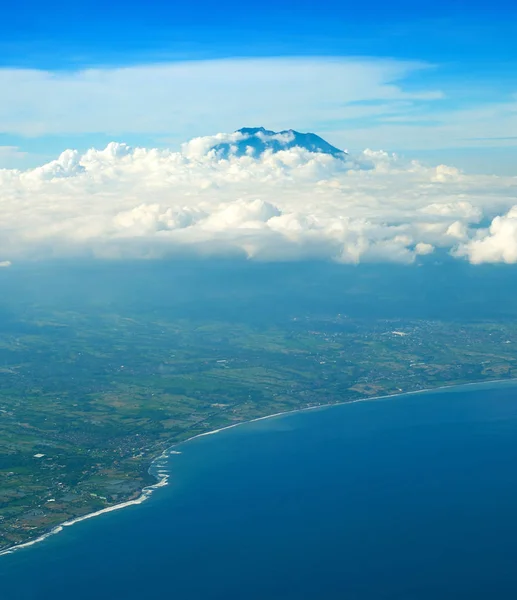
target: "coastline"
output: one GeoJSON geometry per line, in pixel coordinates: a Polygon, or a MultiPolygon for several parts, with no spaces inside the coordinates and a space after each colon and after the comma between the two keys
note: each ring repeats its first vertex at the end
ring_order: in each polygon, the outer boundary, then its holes
{"type": "Polygon", "coordinates": [[[0,551],[0,556],[11,554],[16,551],[29,547],[44,541],[51,536],[55,535],[63,531],[64,528],[75,524],[101,515],[107,513],[123,509],[129,506],[137,505],[141,504],[149,498],[156,489],[166,486],[168,482],[168,477],[164,476],[155,484],[143,488],[140,497],[130,500],[90,513],[81,516],[62,523],[52,528],[51,530],[35,539],[15,545],[0,551]]]}
{"type": "Polygon", "coordinates": [[[175,449],[180,446],[198,438],[216,434],[229,429],[272,418],[318,409],[325,409],[337,406],[366,402],[391,399],[405,396],[437,392],[441,390],[478,386],[486,386],[495,384],[510,383],[517,384],[517,378],[505,378],[492,380],[442,385],[437,387],[362,398],[347,401],[323,404],[279,412],[248,420],[235,423],[213,430],[197,434],[180,442],[174,443],[153,460],[149,466],[148,472],[158,480],[155,484],[144,487],[137,498],[113,505],[97,511],[83,515],[57,525],[46,533],[32,540],[15,545],[0,551],[0,557],[27,548],[44,541],[50,537],[62,532],[65,527],[69,527],[83,521],[108,513],[120,510],[130,506],[139,505],[148,500],[157,489],[168,486],[169,477],[159,473],[155,474],[151,472],[160,460],[168,458],[170,454],[180,453],[175,449]]]}

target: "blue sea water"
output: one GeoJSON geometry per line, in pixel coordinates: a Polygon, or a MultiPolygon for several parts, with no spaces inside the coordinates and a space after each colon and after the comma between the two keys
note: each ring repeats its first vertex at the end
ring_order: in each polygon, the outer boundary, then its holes
{"type": "Polygon", "coordinates": [[[105,600],[159,598],[181,600],[297,600],[304,599],[345,600],[395,599],[399,600],[517,598],[517,384],[507,383],[463,387],[301,412],[252,423],[186,442],[167,461],[171,485],[156,492],[148,502],[75,525],[33,547],[0,557],[0,600],[105,600]]]}

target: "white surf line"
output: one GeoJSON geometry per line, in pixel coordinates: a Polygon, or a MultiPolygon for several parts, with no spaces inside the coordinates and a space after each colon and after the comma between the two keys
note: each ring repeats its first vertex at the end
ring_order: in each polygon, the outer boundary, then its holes
{"type": "Polygon", "coordinates": [[[69,527],[77,523],[99,516],[103,514],[120,510],[129,506],[138,505],[146,501],[152,494],[155,490],[164,487],[168,484],[168,476],[164,476],[155,484],[145,487],[138,498],[118,504],[90,513],[84,515],[57,525],[48,532],[41,536],[33,540],[19,544],[13,546],[4,550],[0,551],[0,556],[13,553],[18,550],[32,546],[45,540],[52,536],[62,532],[65,527],[69,527]]]}
{"type": "Polygon", "coordinates": [[[331,407],[342,406],[358,403],[389,399],[410,395],[421,394],[454,388],[460,388],[470,386],[477,386],[504,383],[517,383],[517,378],[507,378],[494,380],[443,385],[435,387],[383,395],[360,398],[353,400],[315,405],[276,413],[236,423],[214,430],[198,434],[180,442],[170,447],[169,452],[174,448],[201,437],[212,435],[240,426],[260,421],[286,415],[294,414],[311,410],[331,408],[331,407]]]}
{"type": "Polygon", "coordinates": [[[44,541],[50,537],[62,532],[64,528],[89,519],[99,516],[103,514],[120,510],[129,506],[138,505],[149,499],[155,490],[168,485],[169,476],[153,475],[150,470],[154,467],[159,471],[162,467],[155,465],[158,461],[168,458],[170,454],[182,454],[174,448],[198,438],[216,434],[226,430],[252,423],[281,416],[288,415],[318,409],[324,409],[332,407],[372,401],[390,399],[409,395],[422,394],[446,389],[506,383],[517,383],[517,378],[508,378],[486,381],[444,385],[436,387],[371,397],[366,397],[348,401],[316,405],[267,415],[246,421],[243,421],[214,430],[198,434],[175,444],[163,451],[161,455],[152,461],[148,470],[150,474],[159,479],[157,483],[143,488],[141,494],[138,498],[108,507],[59,524],[43,535],[33,540],[12,546],[0,552],[0,556],[6,555],[44,541]]]}

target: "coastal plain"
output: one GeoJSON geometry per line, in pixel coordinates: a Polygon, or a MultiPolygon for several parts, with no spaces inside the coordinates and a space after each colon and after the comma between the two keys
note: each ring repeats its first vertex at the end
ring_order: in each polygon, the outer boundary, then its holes
{"type": "Polygon", "coordinates": [[[151,461],[167,447],[203,432],[274,413],[362,398],[468,382],[515,377],[517,373],[516,357],[517,327],[487,323],[462,324],[460,328],[438,321],[361,321],[338,315],[322,318],[300,315],[267,329],[221,322],[170,321],[109,313],[90,316],[66,312],[35,316],[23,322],[1,340],[0,441],[0,548],[5,548],[38,536],[59,523],[138,497],[143,487],[155,481],[147,472],[151,461]]]}
{"type": "MultiPolygon", "coordinates": [[[[46,285],[52,273],[45,272],[37,286],[38,272],[6,275],[2,281],[5,293],[0,309],[0,550],[38,538],[59,524],[138,498],[143,488],[157,482],[148,471],[153,460],[167,448],[199,434],[279,412],[450,385],[517,377],[517,322],[512,318],[495,318],[459,308],[463,318],[446,318],[434,309],[426,314],[401,306],[396,294],[419,298],[374,280],[376,296],[372,294],[370,273],[345,272],[349,278],[327,302],[310,302],[311,286],[295,278],[282,285],[270,282],[259,291],[245,282],[246,296],[226,271],[223,289],[219,283],[220,273],[195,278],[196,294],[186,275],[178,274],[166,290],[155,287],[161,279],[151,273],[152,285],[130,284],[107,273],[113,294],[106,298],[107,282],[100,297],[98,292],[99,274],[82,273],[66,286],[72,275],[58,272],[55,286],[46,285]],[[374,309],[365,305],[373,298],[380,298],[374,309]]],[[[322,269],[318,291],[331,280],[322,269]]]]}

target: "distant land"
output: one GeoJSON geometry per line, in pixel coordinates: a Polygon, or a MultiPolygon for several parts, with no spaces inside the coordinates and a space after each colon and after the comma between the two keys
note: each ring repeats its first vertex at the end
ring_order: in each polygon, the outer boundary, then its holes
{"type": "Polygon", "coordinates": [[[235,141],[218,144],[212,148],[215,152],[225,157],[231,154],[238,156],[243,156],[248,154],[252,156],[259,156],[267,151],[277,152],[298,147],[310,152],[328,154],[338,158],[345,157],[347,153],[335,147],[314,133],[301,133],[292,129],[284,130],[277,132],[268,130],[263,127],[245,127],[235,131],[243,136],[235,141]]]}
{"type": "Polygon", "coordinates": [[[198,434],[278,412],[447,385],[517,378],[517,324],[511,272],[507,269],[491,270],[491,276],[475,267],[456,265],[412,269],[401,267],[348,267],[319,263],[273,265],[195,261],[183,263],[36,265],[2,271],[0,279],[4,292],[0,312],[0,550],[38,537],[58,524],[137,498],[145,486],[155,482],[148,472],[149,465],[165,448],[198,434]]]}

